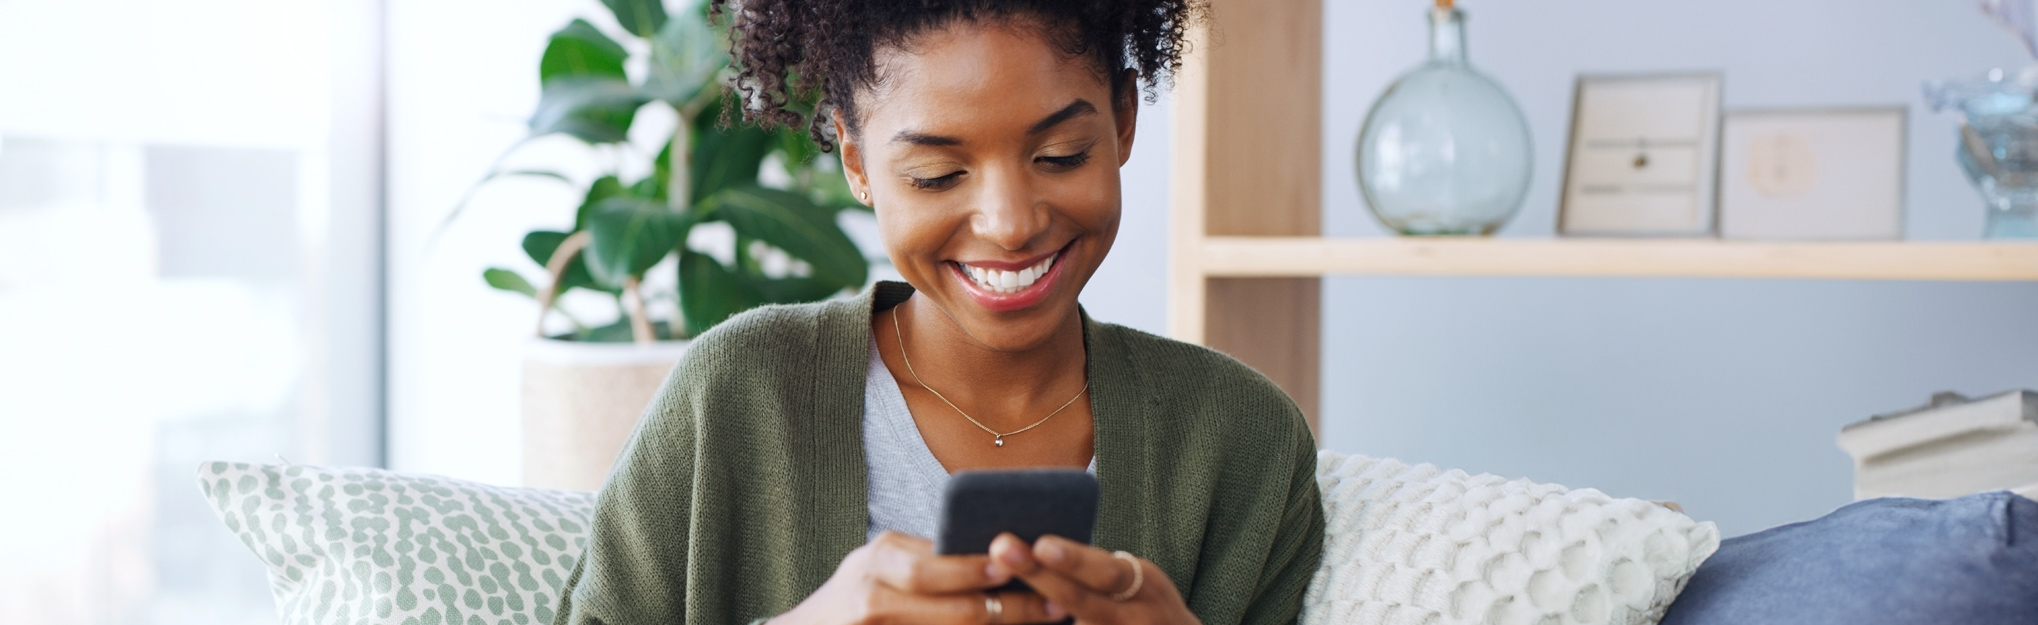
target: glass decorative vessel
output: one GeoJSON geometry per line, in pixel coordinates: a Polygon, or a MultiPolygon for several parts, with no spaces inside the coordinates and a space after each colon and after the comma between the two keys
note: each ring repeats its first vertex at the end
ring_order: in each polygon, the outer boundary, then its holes
{"type": "Polygon", "coordinates": [[[2011,75],[1998,68],[1983,76],[1927,84],[1924,91],[1936,111],[1955,111],[1963,118],[1954,155],[1986,203],[1984,238],[2038,238],[2038,104],[2034,104],[2034,92],[2038,92],[2038,65],[2011,75]]]}
{"type": "Polygon", "coordinates": [[[1429,60],[1398,79],[1370,109],[1357,145],[1358,180],[1370,210],[1384,225],[1404,235],[1489,235],[1507,222],[1519,209],[1529,184],[1532,167],[1531,137],[1525,117],[1505,89],[1473,68],[1467,59],[1463,12],[1455,8],[1451,0],[1438,0],[1430,15],[1431,30],[1429,60]]]}

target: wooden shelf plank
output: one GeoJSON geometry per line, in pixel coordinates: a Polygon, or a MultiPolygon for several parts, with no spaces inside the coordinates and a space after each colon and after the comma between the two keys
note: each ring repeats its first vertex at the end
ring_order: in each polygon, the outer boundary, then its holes
{"type": "Polygon", "coordinates": [[[1199,262],[1206,277],[1295,277],[1333,275],[1658,277],[1952,281],[2038,281],[2038,243],[1974,242],[1735,242],[1712,240],[1644,239],[1503,239],[1252,237],[1204,237],[1199,262]]]}

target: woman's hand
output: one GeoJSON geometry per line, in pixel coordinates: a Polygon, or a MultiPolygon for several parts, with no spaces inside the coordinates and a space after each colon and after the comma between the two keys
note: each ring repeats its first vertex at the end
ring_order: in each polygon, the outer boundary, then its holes
{"type": "Polygon", "coordinates": [[[1173,583],[1159,567],[1141,557],[1121,558],[1108,551],[1054,536],[1045,536],[1029,546],[1012,534],[1003,534],[993,541],[990,552],[994,565],[1017,575],[1048,601],[1047,609],[1072,614],[1079,625],[1195,625],[1201,621],[1189,610],[1173,583]]]}
{"type": "Polygon", "coordinates": [[[830,579],[791,611],[770,620],[770,625],[967,625],[1053,623],[1066,618],[1067,612],[1049,608],[1039,595],[1026,592],[988,592],[1012,579],[1012,569],[991,565],[988,555],[937,556],[927,539],[887,531],[846,556],[830,579]]]}

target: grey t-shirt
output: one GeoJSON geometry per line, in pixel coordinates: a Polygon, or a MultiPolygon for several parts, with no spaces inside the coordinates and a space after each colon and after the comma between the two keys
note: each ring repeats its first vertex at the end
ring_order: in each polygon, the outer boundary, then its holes
{"type": "MultiPolygon", "coordinates": [[[[921,435],[896,381],[883,363],[874,338],[871,342],[865,392],[865,411],[862,424],[867,470],[868,523],[867,540],[887,530],[933,539],[937,533],[944,490],[950,474],[929,449],[921,435]]],[[[1095,474],[1094,457],[1087,470],[1095,474]]]]}
{"type": "Polygon", "coordinates": [[[936,535],[942,497],[949,475],[930,450],[919,432],[897,383],[882,360],[874,339],[871,343],[869,369],[866,377],[865,408],[862,424],[867,468],[869,521],[867,539],[889,530],[932,539],[936,535]]]}

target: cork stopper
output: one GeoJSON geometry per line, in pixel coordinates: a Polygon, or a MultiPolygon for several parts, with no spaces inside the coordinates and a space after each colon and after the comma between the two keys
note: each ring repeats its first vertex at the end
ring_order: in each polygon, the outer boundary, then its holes
{"type": "Polygon", "coordinates": [[[1448,10],[1454,8],[1454,0],[1435,0],[1435,6],[1437,9],[1448,10]]]}

